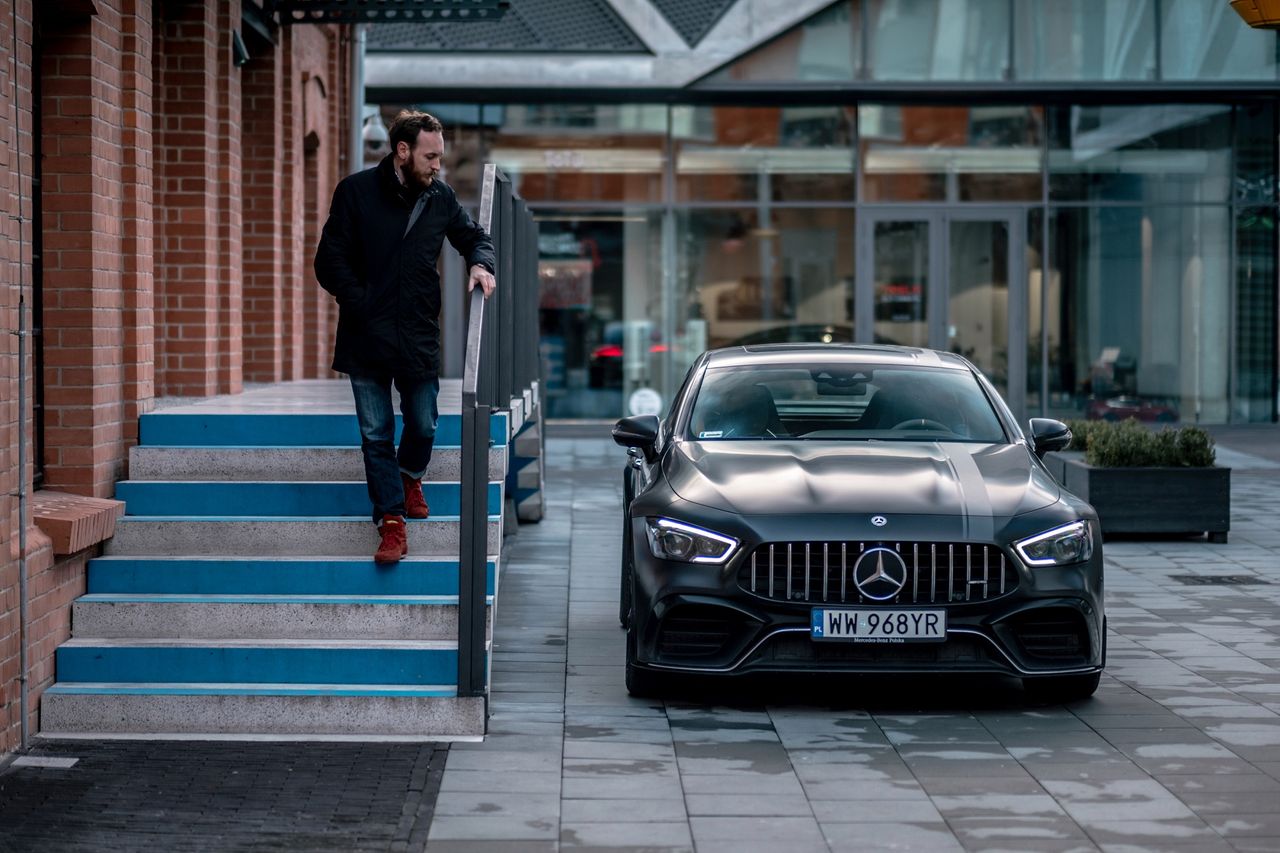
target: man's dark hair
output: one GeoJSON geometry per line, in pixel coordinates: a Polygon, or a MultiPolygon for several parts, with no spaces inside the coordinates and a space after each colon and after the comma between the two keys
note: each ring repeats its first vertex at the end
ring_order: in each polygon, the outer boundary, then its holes
{"type": "Polygon", "coordinates": [[[398,143],[402,141],[407,143],[411,149],[415,146],[417,140],[422,130],[431,133],[443,133],[443,125],[437,118],[427,113],[408,110],[403,110],[395,118],[389,131],[390,143],[393,151],[398,147],[398,143]]]}

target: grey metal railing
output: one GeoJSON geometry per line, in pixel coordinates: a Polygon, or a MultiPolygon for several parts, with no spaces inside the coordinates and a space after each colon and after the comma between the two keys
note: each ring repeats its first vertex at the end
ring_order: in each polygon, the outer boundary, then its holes
{"type": "Polygon", "coordinates": [[[462,386],[461,486],[458,645],[458,696],[482,696],[487,694],[486,615],[489,458],[491,443],[491,417],[494,411],[509,411],[513,399],[522,399],[529,388],[539,381],[537,239],[536,226],[523,200],[513,194],[510,180],[491,163],[484,168],[479,224],[486,229],[495,243],[497,289],[487,301],[479,288],[470,293],[467,303],[467,333],[462,386]]]}

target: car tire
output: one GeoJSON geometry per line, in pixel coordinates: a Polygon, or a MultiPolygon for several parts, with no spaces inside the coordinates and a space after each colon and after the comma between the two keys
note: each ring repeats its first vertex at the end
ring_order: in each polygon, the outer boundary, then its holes
{"type": "Polygon", "coordinates": [[[1058,676],[1029,679],[1023,681],[1025,692],[1036,701],[1057,704],[1086,699],[1095,693],[1100,683],[1101,672],[1087,674],[1058,676]]]}

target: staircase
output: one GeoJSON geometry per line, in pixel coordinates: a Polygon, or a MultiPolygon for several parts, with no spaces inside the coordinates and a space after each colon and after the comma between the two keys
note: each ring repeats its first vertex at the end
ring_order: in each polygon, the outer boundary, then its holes
{"type": "MultiPolygon", "coordinates": [[[[106,554],[88,565],[88,592],[73,605],[73,637],[56,651],[57,682],[42,695],[41,728],[43,737],[420,740],[483,735],[485,697],[457,695],[460,468],[459,381],[443,380],[435,453],[423,484],[432,517],[408,523],[409,557],[394,567],[378,567],[370,557],[378,541],[370,512],[349,385],[344,381],[297,381],[142,415],[139,444],[130,455],[131,479],[117,484],[117,495],[127,506],[106,554]]],[[[497,585],[510,425],[511,415],[500,410],[491,418],[488,486],[487,573],[489,626],[497,585]]]]}

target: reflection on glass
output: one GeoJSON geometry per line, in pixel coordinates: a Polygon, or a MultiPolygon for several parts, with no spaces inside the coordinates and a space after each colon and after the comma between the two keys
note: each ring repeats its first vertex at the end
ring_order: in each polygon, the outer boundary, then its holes
{"type": "Polygon", "coordinates": [[[623,411],[624,394],[633,388],[656,383],[665,347],[658,332],[657,318],[660,230],[657,214],[621,211],[540,213],[535,216],[539,229],[539,308],[543,385],[550,417],[617,418],[623,411]]]}
{"type": "Polygon", "coordinates": [[[1153,80],[1155,75],[1155,0],[1019,0],[1015,5],[1015,78],[1021,80],[1077,81],[1082,80],[1153,80]]]}
{"type": "Polygon", "coordinates": [[[1028,288],[1027,331],[1026,411],[1032,416],[1044,416],[1042,385],[1044,375],[1043,364],[1044,349],[1042,340],[1043,316],[1047,287],[1045,279],[1046,267],[1043,250],[1044,215],[1042,209],[1033,209],[1028,212],[1026,263],[1028,288]]]}
{"type": "Polygon", "coordinates": [[[1270,422],[1275,416],[1274,377],[1276,294],[1276,208],[1243,208],[1236,213],[1236,358],[1237,394],[1232,413],[1233,419],[1245,422],[1270,422]]]}
{"type": "Polygon", "coordinates": [[[673,109],[673,136],[676,147],[676,194],[679,201],[850,201],[854,200],[853,117],[851,109],[840,107],[704,107],[680,106],[673,109]]]}
{"type": "Polygon", "coordinates": [[[963,0],[941,3],[936,0],[869,0],[867,7],[869,33],[871,78],[880,80],[1004,80],[1007,63],[1010,3],[1006,0],[963,0]]]}
{"type": "Polygon", "coordinates": [[[1009,228],[1006,220],[990,221],[951,220],[949,230],[949,265],[948,348],[972,361],[1005,396],[1008,389],[1008,364],[1009,228]]]}
{"type": "Polygon", "coordinates": [[[719,85],[747,82],[804,81],[851,81],[855,79],[859,61],[860,47],[856,24],[857,14],[853,0],[845,0],[826,9],[755,50],[705,78],[700,84],[719,85]]]}
{"type": "Polygon", "coordinates": [[[1274,203],[1277,199],[1275,112],[1274,98],[1266,101],[1241,104],[1235,108],[1235,201],[1245,203],[1274,203]]]}
{"type": "Polygon", "coordinates": [[[497,108],[502,116],[497,128],[488,134],[488,157],[512,178],[515,191],[528,201],[576,201],[661,202],[667,128],[666,107],[650,105],[580,105],[544,104],[540,105],[513,105],[497,108]]]}
{"type": "Polygon", "coordinates": [[[981,201],[1040,200],[1042,193],[1041,108],[1025,106],[921,106],[866,104],[859,106],[859,136],[864,180],[863,199],[867,201],[981,201]]]}
{"type": "Polygon", "coordinates": [[[1050,198],[1074,200],[1169,202],[1222,202],[1228,200],[1231,162],[1231,106],[1220,104],[1179,105],[1171,104],[1143,106],[1079,106],[1050,108],[1049,135],[1050,198]]]}
{"type": "Polygon", "coordinates": [[[929,281],[929,223],[924,221],[878,221],[874,223],[873,270],[874,306],[874,330],[876,343],[926,347],[929,343],[926,304],[929,281]]]}
{"type": "Polygon", "coordinates": [[[707,348],[758,343],[806,341],[847,342],[853,339],[852,315],[853,247],[854,219],[852,210],[832,209],[768,210],[743,208],[727,210],[681,210],[677,219],[678,261],[677,304],[685,317],[702,326],[707,348]]]}
{"type": "Polygon", "coordinates": [[[1053,269],[1046,288],[1049,364],[1050,416],[1116,420],[1132,417],[1148,422],[1224,422],[1228,414],[1228,378],[1230,350],[1222,345],[1228,338],[1230,296],[1228,207],[1222,206],[1158,206],[1057,210],[1052,214],[1051,257],[1053,269]]]}
{"type": "Polygon", "coordinates": [[[1162,0],[1161,15],[1162,24],[1161,71],[1164,80],[1276,80],[1276,32],[1243,26],[1240,18],[1227,3],[1205,2],[1201,0],[1162,0]]]}

